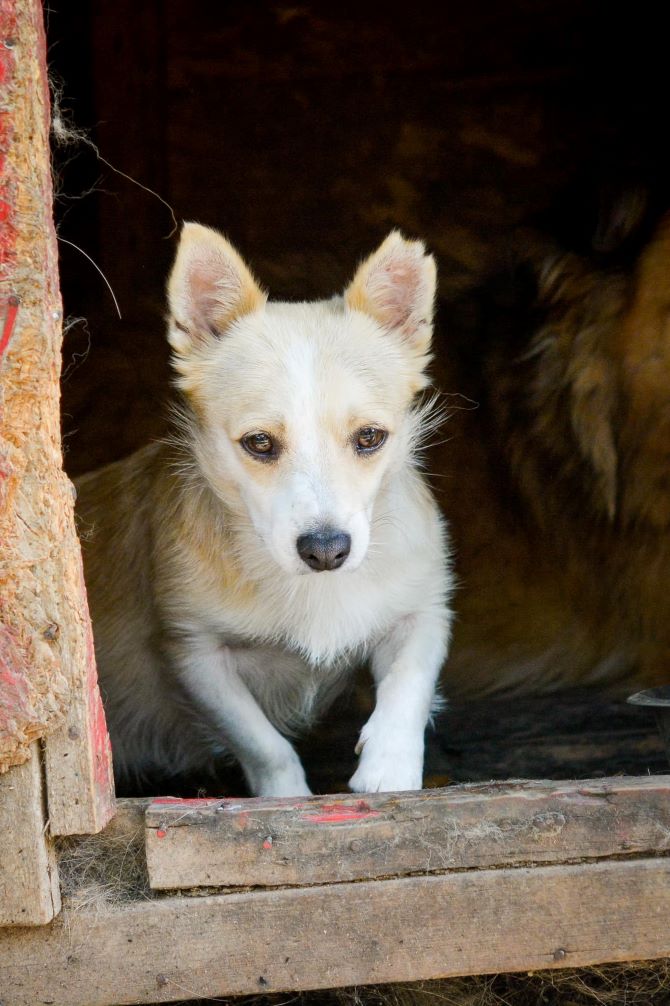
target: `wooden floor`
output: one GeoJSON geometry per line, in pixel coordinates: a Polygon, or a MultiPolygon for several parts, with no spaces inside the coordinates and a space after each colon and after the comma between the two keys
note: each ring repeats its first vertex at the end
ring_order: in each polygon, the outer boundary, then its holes
{"type": "MultiPolygon", "coordinates": [[[[626,704],[625,693],[615,697],[595,690],[570,690],[547,696],[498,698],[480,702],[450,703],[428,732],[425,784],[428,788],[456,783],[511,779],[542,779],[597,778],[601,776],[658,774],[668,771],[668,761],[651,711],[626,704]]],[[[354,748],[359,730],[366,717],[367,686],[363,686],[353,694],[344,697],[313,732],[297,742],[310,782],[315,793],[339,793],[347,791],[347,782],[355,768],[354,748]]],[[[167,794],[187,797],[246,794],[242,775],[232,767],[221,765],[214,777],[197,776],[148,779],[143,785],[120,787],[119,796],[140,796],[167,794]]]]}
{"type": "Polygon", "coordinates": [[[624,696],[612,697],[596,691],[571,691],[540,697],[505,698],[487,702],[454,705],[440,720],[437,731],[429,737],[429,773],[446,770],[453,782],[464,782],[516,778],[590,778],[620,774],[637,775],[667,771],[668,762],[651,713],[626,704],[624,696]]]}

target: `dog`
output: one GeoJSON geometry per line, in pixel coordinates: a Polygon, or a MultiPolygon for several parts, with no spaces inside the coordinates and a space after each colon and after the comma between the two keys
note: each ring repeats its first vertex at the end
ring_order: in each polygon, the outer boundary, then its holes
{"type": "Polygon", "coordinates": [[[670,214],[640,226],[619,208],[614,216],[616,242],[610,247],[567,249],[536,230],[518,236],[518,266],[489,298],[480,327],[456,353],[453,327],[450,343],[436,346],[437,383],[466,392],[479,407],[454,414],[448,451],[438,449],[428,463],[442,477],[436,484],[439,504],[448,512],[459,585],[458,613],[448,666],[450,696],[460,698],[588,685],[623,691],[670,681],[670,605],[665,585],[670,579],[670,318],[668,288],[670,269],[670,214]]]}
{"type": "Polygon", "coordinates": [[[304,768],[286,735],[308,726],[346,684],[348,671],[367,658],[376,687],[376,704],[357,741],[358,765],[349,785],[356,792],[420,789],[422,784],[424,737],[450,635],[450,578],[446,527],[420,469],[421,438],[432,428],[431,404],[420,401],[427,382],[437,269],[422,244],[393,232],[360,267],[342,297],[317,303],[270,303],[240,256],[219,232],[189,222],[183,228],[168,287],[168,335],[180,398],[176,435],[77,480],[77,510],[98,667],[118,777],[125,778],[157,771],[196,771],[225,751],[239,762],[252,794],[276,797],[309,794],[304,768]]]}

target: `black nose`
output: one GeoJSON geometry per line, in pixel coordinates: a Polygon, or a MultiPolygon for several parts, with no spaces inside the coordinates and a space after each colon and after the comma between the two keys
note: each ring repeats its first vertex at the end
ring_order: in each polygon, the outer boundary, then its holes
{"type": "Polygon", "coordinates": [[[297,539],[297,550],[302,560],[312,569],[317,571],[332,570],[341,566],[349,554],[351,546],[351,537],[346,533],[326,529],[302,535],[297,539]]]}

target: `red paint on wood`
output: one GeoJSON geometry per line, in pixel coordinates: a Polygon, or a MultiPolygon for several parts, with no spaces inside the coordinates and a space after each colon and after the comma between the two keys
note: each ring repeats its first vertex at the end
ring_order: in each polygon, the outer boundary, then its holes
{"type": "MultiPolygon", "coordinates": [[[[0,333],[0,360],[1,360],[11,338],[19,308],[19,299],[14,296],[10,296],[7,301],[7,306],[2,330],[0,333]]],[[[1,213],[0,214],[0,222],[2,222],[1,213]]]]}
{"type": "Polygon", "coordinates": [[[1,39],[0,41],[0,85],[6,84],[6,83],[10,76],[11,70],[11,66],[10,59],[11,55],[9,50],[3,44],[1,39]]]}
{"type": "MultiPolygon", "coordinates": [[[[358,800],[354,803],[337,802],[329,804],[318,803],[314,810],[309,810],[309,804],[304,801],[295,801],[291,798],[280,798],[272,805],[277,809],[302,811],[301,818],[306,821],[317,823],[329,823],[352,822],[378,817],[382,812],[372,809],[366,801],[358,800]]],[[[256,804],[260,803],[264,811],[268,809],[267,800],[262,798],[236,799],[201,798],[187,799],[166,796],[155,798],[152,802],[152,806],[168,806],[181,810],[185,813],[202,807],[218,805],[221,811],[234,818],[234,825],[239,830],[245,830],[252,820],[252,815],[256,804]]]]}
{"type": "Polygon", "coordinates": [[[12,41],[16,31],[16,17],[14,7],[14,0],[0,3],[0,85],[6,84],[11,77],[13,73],[15,59],[12,41]]]}
{"type": "Polygon", "coordinates": [[[80,556],[79,571],[79,591],[84,617],[86,678],[84,683],[87,708],[85,726],[87,733],[88,756],[92,763],[90,767],[95,797],[98,802],[100,818],[108,819],[112,816],[114,804],[113,789],[112,753],[106,723],[104,710],[98,684],[93,637],[87,607],[83,567],[83,562],[80,556]]]}
{"type": "Polygon", "coordinates": [[[302,817],[306,820],[316,823],[333,823],[350,822],[358,820],[363,820],[380,816],[380,812],[372,810],[365,801],[359,801],[354,805],[337,803],[321,806],[319,813],[304,812],[302,817]]]}
{"type": "MultiPolygon", "coordinates": [[[[87,686],[89,713],[89,729],[94,760],[94,777],[99,793],[112,792],[109,781],[112,776],[112,754],[104,710],[98,684],[92,632],[90,624],[86,627],[87,641],[87,686]]],[[[84,591],[82,571],[82,593],[84,591]]]]}
{"type": "Polygon", "coordinates": [[[183,806],[185,811],[204,805],[221,804],[225,802],[217,798],[178,798],[166,796],[167,797],[158,797],[152,800],[152,804],[176,806],[183,806]]]}

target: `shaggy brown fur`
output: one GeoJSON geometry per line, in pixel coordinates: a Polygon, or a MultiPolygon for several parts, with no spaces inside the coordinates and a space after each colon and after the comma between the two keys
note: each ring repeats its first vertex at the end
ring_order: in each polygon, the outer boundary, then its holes
{"type": "MultiPolygon", "coordinates": [[[[537,286],[536,323],[527,335],[517,326],[501,331],[488,340],[478,363],[483,385],[473,391],[480,408],[455,414],[449,442],[433,459],[432,468],[442,474],[437,489],[452,526],[460,588],[454,601],[458,616],[447,672],[447,691],[480,694],[502,688],[545,688],[572,682],[599,681],[656,684],[670,680],[670,372],[670,218],[665,217],[630,271],[611,271],[578,256],[542,253],[542,265],[535,269],[537,286]]],[[[439,383],[446,390],[464,390],[447,331],[438,354],[439,383]]],[[[526,256],[536,262],[539,254],[534,248],[526,256]]]]}

